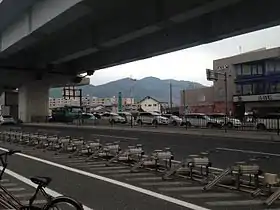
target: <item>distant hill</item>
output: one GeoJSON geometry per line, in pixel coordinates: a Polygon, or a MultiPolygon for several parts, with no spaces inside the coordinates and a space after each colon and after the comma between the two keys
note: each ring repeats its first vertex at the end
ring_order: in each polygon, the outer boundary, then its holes
{"type": "MultiPolygon", "coordinates": [[[[133,86],[133,96],[136,100],[140,100],[146,96],[150,96],[160,101],[165,102],[169,102],[169,88],[170,82],[172,83],[173,97],[173,102],[179,104],[180,100],[180,90],[185,89],[191,89],[200,87],[204,87],[202,84],[188,81],[168,80],[163,80],[153,77],[147,77],[140,80],[132,81],[128,78],[118,80],[101,85],[96,86],[92,85],[88,85],[80,87],[83,91],[84,96],[88,95],[98,97],[110,97],[117,96],[118,92],[122,92],[123,97],[130,97],[130,91],[133,86]]],[[[52,88],[50,91],[50,97],[58,98],[62,97],[62,88],[52,88]]]]}

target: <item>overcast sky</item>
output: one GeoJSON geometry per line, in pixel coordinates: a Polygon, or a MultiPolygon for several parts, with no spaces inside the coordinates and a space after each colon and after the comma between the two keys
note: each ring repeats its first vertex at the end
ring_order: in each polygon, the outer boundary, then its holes
{"type": "Polygon", "coordinates": [[[131,77],[137,79],[139,79],[150,76],[157,77],[161,79],[171,79],[195,81],[207,85],[210,83],[206,81],[205,74],[205,68],[212,68],[213,64],[213,60],[234,55],[240,53],[240,45],[241,47],[241,53],[265,47],[270,48],[280,46],[280,26],[275,27],[226,39],[209,44],[203,45],[155,57],[130,63],[105,69],[97,71],[91,78],[91,83],[95,85],[103,84],[108,82],[127,77],[131,77]]]}

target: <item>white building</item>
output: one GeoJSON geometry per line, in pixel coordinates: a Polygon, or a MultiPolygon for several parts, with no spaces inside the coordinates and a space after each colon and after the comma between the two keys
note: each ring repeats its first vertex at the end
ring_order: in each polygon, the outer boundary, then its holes
{"type": "Polygon", "coordinates": [[[146,112],[161,112],[161,103],[157,100],[149,96],[146,97],[139,102],[139,105],[142,110],[146,112]]]}
{"type": "MultiPolygon", "coordinates": [[[[115,104],[116,105],[118,104],[118,100],[116,97],[108,98],[102,98],[87,96],[83,97],[82,98],[82,105],[85,106],[94,106],[98,105],[111,106],[115,104]]],[[[63,98],[49,98],[49,108],[64,107],[65,105],[72,106],[80,106],[80,101],[79,97],[75,98],[67,99],[63,98]]],[[[127,106],[134,105],[134,98],[123,98],[122,101],[123,106],[127,106]]]]}

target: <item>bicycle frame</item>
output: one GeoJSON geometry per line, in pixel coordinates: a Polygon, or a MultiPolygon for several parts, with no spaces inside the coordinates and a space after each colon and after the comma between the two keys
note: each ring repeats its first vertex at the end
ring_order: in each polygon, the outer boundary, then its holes
{"type": "MultiPolygon", "coordinates": [[[[9,209],[13,209],[20,210],[24,208],[25,207],[31,207],[37,196],[40,191],[42,194],[46,199],[46,205],[52,201],[53,199],[53,197],[47,194],[43,187],[38,185],[33,196],[29,199],[29,203],[28,205],[24,205],[4,187],[3,187],[0,182],[0,189],[4,192],[0,194],[0,203],[9,209]]],[[[11,151],[0,154],[0,162],[1,162],[3,167],[1,172],[0,175],[0,180],[2,180],[2,177],[8,164],[7,163],[7,156],[13,154],[17,152],[18,151],[11,151]],[[4,155],[4,159],[3,157],[4,155]]],[[[41,208],[44,209],[44,208],[45,207],[41,208]]]]}

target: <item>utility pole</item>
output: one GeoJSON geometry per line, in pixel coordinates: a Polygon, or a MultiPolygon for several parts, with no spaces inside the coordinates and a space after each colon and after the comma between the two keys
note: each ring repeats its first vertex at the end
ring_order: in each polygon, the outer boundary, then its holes
{"type": "Polygon", "coordinates": [[[170,114],[172,111],[173,104],[172,97],[173,97],[172,94],[172,84],[170,80],[170,85],[169,89],[171,90],[169,90],[170,96],[170,114]]]}
{"type": "Polygon", "coordinates": [[[182,98],[183,102],[183,114],[185,117],[186,113],[186,97],[185,99],[186,92],[184,88],[182,92],[183,94],[182,98]]]}

